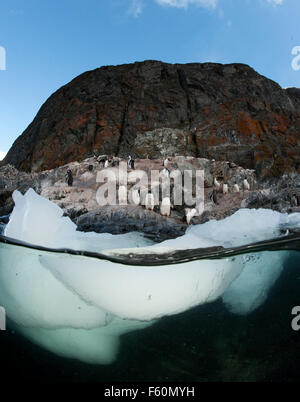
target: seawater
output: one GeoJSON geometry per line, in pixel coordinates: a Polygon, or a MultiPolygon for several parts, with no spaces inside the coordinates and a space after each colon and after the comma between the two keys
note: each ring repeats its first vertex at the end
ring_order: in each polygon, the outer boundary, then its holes
{"type": "Polygon", "coordinates": [[[200,382],[221,381],[296,382],[300,380],[300,331],[293,331],[291,324],[293,317],[291,313],[294,306],[300,305],[300,252],[291,252],[284,270],[272,288],[265,303],[248,315],[242,316],[230,313],[220,299],[212,303],[196,307],[181,314],[161,319],[151,327],[121,336],[121,347],[116,361],[110,365],[93,365],[82,363],[76,360],[59,357],[35,345],[14,331],[13,325],[8,319],[6,331],[0,331],[1,363],[1,381],[10,380],[16,382],[20,380],[31,381],[71,381],[75,382],[148,381],[160,382],[169,381],[193,381],[200,382]]]}

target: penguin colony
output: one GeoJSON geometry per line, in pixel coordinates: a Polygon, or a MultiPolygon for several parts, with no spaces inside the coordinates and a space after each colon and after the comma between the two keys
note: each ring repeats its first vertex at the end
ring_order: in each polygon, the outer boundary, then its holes
{"type": "MultiPolygon", "coordinates": [[[[223,195],[229,194],[229,186],[226,182],[221,184],[215,176],[213,182],[214,189],[210,195],[210,198],[213,203],[217,205],[218,203],[218,193],[223,193],[223,195]]],[[[97,157],[94,154],[94,159],[98,162],[101,168],[107,168],[110,166],[114,167],[119,165],[121,159],[117,157],[109,158],[105,155],[97,157]]],[[[172,207],[170,197],[164,197],[160,206],[160,212],[162,216],[169,217],[171,213],[171,209],[172,207]]],[[[127,190],[125,186],[120,186],[118,190],[119,205],[127,205],[127,190]]],[[[150,192],[146,195],[145,202],[145,208],[148,210],[153,211],[155,206],[154,195],[150,192]]],[[[168,168],[170,159],[167,156],[163,161],[161,173],[161,177],[166,178],[170,178],[170,171],[168,168]]],[[[194,216],[198,214],[196,208],[185,208],[185,220],[188,225],[190,224],[194,216]]],[[[131,200],[134,205],[140,205],[141,201],[140,191],[138,189],[134,189],[131,193],[131,200]]],[[[73,185],[73,176],[71,170],[68,170],[66,174],[66,181],[69,187],[73,185]]],[[[135,161],[129,154],[127,164],[129,169],[135,169],[135,161]]],[[[243,181],[243,191],[250,191],[250,185],[246,177],[243,181]]],[[[232,191],[234,193],[240,193],[240,188],[238,184],[234,184],[232,191]]],[[[297,205],[298,201],[296,197],[292,197],[291,202],[292,205],[297,205]]],[[[93,172],[93,165],[89,165],[88,170],[93,172]]],[[[216,162],[213,159],[212,162],[216,162]]]]}

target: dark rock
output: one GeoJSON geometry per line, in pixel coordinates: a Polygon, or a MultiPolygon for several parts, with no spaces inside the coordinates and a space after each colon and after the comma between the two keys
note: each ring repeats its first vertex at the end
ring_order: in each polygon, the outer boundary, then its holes
{"type": "Polygon", "coordinates": [[[3,224],[1,225],[5,224],[4,225],[8,224],[10,216],[8,215],[4,216],[1,216],[0,219],[0,225],[3,224]]]}
{"type": "Polygon", "coordinates": [[[300,175],[296,174],[286,174],[277,180],[272,179],[265,182],[264,185],[265,189],[253,192],[243,201],[242,206],[246,208],[267,208],[279,211],[280,212],[296,212],[300,204],[300,175]]]}
{"type": "Polygon", "coordinates": [[[12,192],[10,191],[6,191],[0,190],[0,215],[3,216],[11,213],[13,209],[14,205],[12,198],[12,192]]]}
{"type": "Polygon", "coordinates": [[[14,203],[11,196],[14,190],[17,189],[24,194],[29,188],[33,188],[34,190],[38,190],[38,184],[35,179],[36,179],[36,175],[23,172],[19,172],[16,168],[10,165],[6,165],[0,168],[0,216],[6,215],[11,213],[14,207],[14,203]]]}
{"type": "Polygon", "coordinates": [[[164,217],[154,212],[150,211],[138,206],[107,206],[83,215],[76,219],[75,222],[78,226],[78,230],[86,232],[94,231],[98,233],[110,233],[115,234],[126,233],[135,231],[142,232],[148,237],[158,242],[166,239],[175,238],[184,234],[188,225],[173,219],[164,217]]]}
{"type": "MultiPolygon", "coordinates": [[[[9,215],[5,215],[7,216],[0,216],[0,235],[3,235],[4,233],[5,228],[9,221],[9,215]]],[[[1,207],[0,209],[1,211],[1,207]]]]}
{"type": "Polygon", "coordinates": [[[129,154],[136,158],[155,158],[167,155],[189,155],[233,162],[246,168],[256,169],[260,177],[280,177],[283,171],[300,170],[300,105],[299,88],[283,89],[276,83],[260,75],[247,65],[239,64],[222,65],[217,63],[168,64],[157,61],[146,61],[127,65],[108,66],[84,73],[54,93],[41,108],[33,122],[15,142],[2,164],[10,163],[21,170],[38,171],[50,169],[76,160],[80,161],[92,155],[115,155],[127,158],[129,154]]]}

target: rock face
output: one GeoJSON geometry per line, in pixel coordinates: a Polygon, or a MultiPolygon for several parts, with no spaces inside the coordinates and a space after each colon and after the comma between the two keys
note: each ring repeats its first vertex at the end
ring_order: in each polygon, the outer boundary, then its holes
{"type": "Polygon", "coordinates": [[[187,155],[212,159],[233,161],[247,168],[255,168],[260,176],[279,176],[286,170],[300,170],[300,90],[296,88],[284,89],[274,82],[262,76],[246,65],[238,64],[224,65],[211,63],[199,64],[172,65],[156,61],[146,61],[127,65],[104,67],[84,73],[54,93],[42,107],[33,122],[16,141],[2,164],[12,164],[20,170],[37,171],[51,169],[73,161],[80,161],[95,154],[106,154],[124,157],[129,154],[139,158],[178,155],[187,155]]]}
{"type": "Polygon", "coordinates": [[[139,232],[144,233],[145,236],[159,242],[167,239],[174,238],[184,234],[187,228],[186,224],[177,219],[166,218],[155,212],[149,211],[142,207],[130,206],[108,206],[82,215],[75,220],[78,230],[88,232],[119,234],[131,232],[139,232]]]}
{"type": "Polygon", "coordinates": [[[300,175],[291,173],[292,174],[284,174],[280,179],[273,181],[265,182],[263,188],[259,190],[251,192],[247,198],[243,200],[241,206],[244,208],[265,208],[287,213],[300,212],[300,175]]]}
{"type": "Polygon", "coordinates": [[[14,204],[11,196],[13,191],[17,189],[23,193],[27,191],[30,187],[37,191],[39,186],[35,176],[38,176],[36,175],[23,172],[19,172],[17,169],[10,165],[6,165],[0,168],[0,217],[8,214],[12,211],[14,204]]]}

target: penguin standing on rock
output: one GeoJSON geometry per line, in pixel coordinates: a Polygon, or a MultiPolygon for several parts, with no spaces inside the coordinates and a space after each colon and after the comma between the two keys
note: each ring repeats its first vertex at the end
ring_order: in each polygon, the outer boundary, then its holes
{"type": "Polygon", "coordinates": [[[185,219],[187,224],[190,225],[192,218],[197,215],[197,210],[196,208],[190,209],[191,208],[186,208],[185,211],[185,219]]]}
{"type": "Polygon", "coordinates": [[[68,186],[72,187],[73,183],[73,176],[71,170],[67,170],[67,171],[66,175],[65,175],[68,186]]]}
{"type": "Polygon", "coordinates": [[[170,173],[169,169],[165,167],[162,171],[162,172],[163,177],[167,177],[166,178],[170,177],[170,173]]]}
{"type": "Polygon", "coordinates": [[[291,206],[293,207],[297,207],[298,205],[298,198],[294,193],[291,198],[291,206]]]}
{"type": "Polygon", "coordinates": [[[140,190],[138,189],[133,189],[131,193],[132,201],[133,205],[139,205],[141,201],[140,192],[140,190]]]}
{"type": "Polygon", "coordinates": [[[169,164],[169,158],[166,158],[163,162],[163,167],[167,168],[169,164]]]}
{"type": "Polygon", "coordinates": [[[98,157],[97,156],[97,160],[100,165],[101,168],[104,168],[106,160],[107,160],[107,156],[103,155],[98,157]]]}
{"type": "Polygon", "coordinates": [[[217,193],[216,189],[213,189],[212,193],[210,195],[210,199],[214,204],[218,205],[217,193]]]}
{"type": "Polygon", "coordinates": [[[154,197],[152,193],[148,193],[146,196],[145,201],[145,205],[146,209],[152,211],[154,210],[155,202],[154,197]]]}
{"type": "Polygon", "coordinates": [[[243,184],[243,186],[244,190],[249,191],[250,191],[250,185],[247,179],[244,179],[243,184]]]}
{"type": "Polygon", "coordinates": [[[134,169],[134,166],[135,162],[133,158],[132,160],[132,158],[129,154],[128,161],[128,166],[130,169],[134,169]]]}
{"type": "Polygon", "coordinates": [[[220,191],[221,186],[220,181],[219,183],[216,177],[214,179],[214,186],[215,186],[217,191],[220,191]]]}
{"type": "Polygon", "coordinates": [[[171,209],[171,205],[170,198],[168,197],[164,197],[166,198],[163,198],[160,208],[160,212],[162,216],[166,216],[166,217],[170,216],[171,209]]]}
{"type": "Polygon", "coordinates": [[[239,193],[240,191],[238,184],[234,184],[233,191],[235,193],[239,193]]]}

